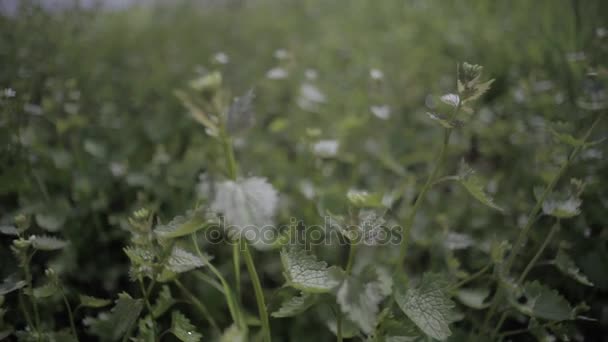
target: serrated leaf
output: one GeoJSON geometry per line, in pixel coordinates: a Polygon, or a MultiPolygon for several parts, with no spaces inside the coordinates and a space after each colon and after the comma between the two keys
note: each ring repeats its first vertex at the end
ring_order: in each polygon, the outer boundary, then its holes
{"type": "Polygon", "coordinates": [[[212,257],[207,257],[207,260],[203,260],[198,256],[191,253],[179,247],[175,246],[172,251],[167,261],[167,268],[174,272],[179,273],[185,272],[204,266],[205,264],[212,257]]]}
{"type": "Polygon", "coordinates": [[[278,192],[269,184],[265,178],[251,177],[250,178],[240,179],[236,181],[226,181],[222,182],[217,185],[217,194],[211,206],[213,211],[223,214],[226,228],[231,235],[236,238],[246,238],[254,247],[262,249],[272,247],[274,240],[268,240],[268,236],[275,236],[274,218],[278,202],[278,192]],[[266,234],[270,230],[274,234],[266,234]]]}
{"type": "Polygon", "coordinates": [[[104,339],[116,341],[124,336],[130,328],[137,320],[143,308],[143,301],[140,299],[134,299],[125,293],[121,293],[115,303],[114,307],[108,314],[102,315],[93,322],[91,326],[92,332],[104,339]]]}
{"type": "Polygon", "coordinates": [[[340,284],[339,271],[336,267],[328,267],[326,262],[316,260],[315,256],[309,254],[304,250],[294,246],[290,246],[282,249],[281,254],[281,259],[286,277],[290,286],[305,292],[316,293],[323,293],[328,292],[335,288],[340,284]]]}
{"type": "Polygon", "coordinates": [[[91,296],[85,295],[79,295],[80,303],[81,306],[93,308],[99,308],[104,307],[109,305],[113,302],[112,301],[108,299],[99,298],[91,296]]]}
{"type": "Polygon", "coordinates": [[[578,139],[567,133],[560,133],[554,130],[555,129],[550,129],[550,131],[555,138],[563,143],[564,143],[573,147],[577,147],[581,146],[585,144],[585,141],[581,139],[578,139]]]}
{"type": "Polygon", "coordinates": [[[525,297],[525,303],[521,304],[515,296],[510,296],[510,303],[521,312],[527,315],[538,318],[554,321],[559,321],[571,319],[572,308],[565,298],[560,295],[557,291],[549,288],[536,281],[525,284],[522,288],[522,293],[525,297]]]}
{"type": "Polygon", "coordinates": [[[580,283],[587,286],[595,286],[581,271],[574,261],[564,250],[560,248],[555,258],[554,263],[559,270],[566,275],[574,279],[580,283]]]}
{"type": "Polygon", "coordinates": [[[171,330],[170,328],[171,333],[181,341],[186,342],[197,342],[201,340],[202,336],[196,329],[195,327],[185,315],[178,311],[173,311],[172,313],[171,330]]]}
{"type": "Polygon", "coordinates": [[[173,239],[191,234],[205,227],[209,221],[208,213],[200,209],[198,210],[191,210],[184,216],[177,216],[168,223],[164,225],[158,225],[154,230],[155,234],[161,239],[173,239]]]}
{"type": "Polygon", "coordinates": [[[445,128],[450,129],[462,127],[464,124],[462,121],[448,118],[447,116],[439,113],[435,113],[427,112],[427,116],[432,120],[438,123],[445,128]]]}
{"type": "Polygon", "coordinates": [[[358,215],[358,224],[350,224],[345,221],[343,217],[339,216],[334,216],[328,213],[329,223],[331,227],[337,230],[353,244],[364,244],[368,246],[375,246],[384,244],[390,236],[389,230],[383,217],[379,215],[373,210],[361,210],[358,215]]]}
{"type": "Polygon", "coordinates": [[[17,236],[19,232],[18,232],[17,228],[13,226],[9,226],[3,225],[4,226],[0,226],[0,233],[5,235],[16,236],[17,236]]]}
{"type": "Polygon", "coordinates": [[[2,284],[0,284],[0,296],[4,295],[19,289],[23,288],[26,284],[25,280],[20,280],[17,275],[18,274],[13,274],[4,279],[4,280],[2,284]]]}
{"type": "Polygon", "coordinates": [[[459,181],[471,195],[479,201],[489,207],[499,211],[503,211],[503,209],[494,203],[493,198],[485,192],[484,187],[481,180],[474,175],[474,171],[467,165],[463,162],[461,165],[458,179],[459,181]]]}
{"type": "Polygon", "coordinates": [[[63,248],[67,245],[66,241],[54,237],[43,235],[39,236],[35,235],[29,236],[29,240],[32,244],[32,247],[39,250],[49,251],[58,250],[63,248]]]}
{"type": "Polygon", "coordinates": [[[453,322],[455,314],[454,311],[454,305],[445,289],[445,283],[440,276],[425,274],[420,282],[417,286],[406,289],[397,289],[395,293],[395,299],[398,305],[401,309],[416,325],[421,330],[430,337],[440,340],[446,340],[451,334],[449,324],[453,322]]]}
{"type": "Polygon", "coordinates": [[[302,292],[300,295],[292,297],[284,301],[279,309],[271,314],[272,317],[279,318],[290,317],[295,316],[305,311],[315,304],[317,297],[311,294],[302,292]]]}
{"type": "Polygon", "coordinates": [[[236,98],[229,108],[226,119],[226,128],[229,134],[235,134],[243,131],[253,126],[255,122],[255,115],[253,109],[253,104],[254,94],[253,90],[249,90],[246,94],[240,97],[236,98]]]}
{"type": "Polygon", "coordinates": [[[560,198],[555,194],[550,194],[545,200],[542,205],[543,212],[547,215],[553,216],[557,218],[570,218],[576,216],[580,213],[580,207],[582,203],[581,199],[575,196],[568,197],[564,198],[560,198]]]}
{"type": "Polygon", "coordinates": [[[155,302],[152,307],[152,314],[153,318],[157,318],[163,315],[171,306],[177,302],[172,296],[170,289],[167,285],[163,285],[161,290],[155,302]]]}
{"type": "Polygon", "coordinates": [[[368,266],[358,275],[348,277],[341,285],[336,295],[337,301],[343,313],[361,329],[365,334],[371,334],[376,326],[379,306],[383,299],[391,293],[392,283],[391,278],[386,276],[380,275],[381,270],[372,266],[368,266]]]}
{"type": "Polygon", "coordinates": [[[463,96],[462,102],[463,104],[468,103],[475,100],[479,98],[489,90],[491,86],[494,81],[494,79],[492,79],[485,82],[476,84],[471,88],[469,90],[465,92],[466,96],[463,96]]]}
{"type": "Polygon", "coordinates": [[[406,317],[402,317],[398,319],[396,318],[388,318],[384,319],[381,326],[381,330],[384,332],[382,341],[387,342],[409,342],[418,341],[423,335],[422,333],[412,321],[406,317]]]}

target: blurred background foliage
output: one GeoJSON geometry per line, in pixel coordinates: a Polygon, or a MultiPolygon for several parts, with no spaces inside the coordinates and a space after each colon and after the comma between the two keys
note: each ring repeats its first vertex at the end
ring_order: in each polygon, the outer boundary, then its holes
{"type": "MultiPolygon", "coordinates": [[[[48,260],[71,290],[109,298],[122,290],[135,288],[128,280],[128,260],[121,249],[127,242],[126,218],[135,208],[150,207],[164,222],[207,198],[209,181],[223,178],[223,154],[173,95],[176,89],[188,88],[188,82],[217,69],[234,96],[255,89],[256,127],[235,142],[241,174],[267,177],[281,194],[279,224],[287,224],[292,216],[308,225],[324,223],[320,212],[345,212],[347,190],[354,188],[389,194],[403,190],[404,195],[387,214],[395,225],[405,218],[443,134],[424,112],[439,106],[439,96],[456,88],[456,63],[466,61],[483,65],[485,76],[497,79],[468,124],[453,135],[445,174],[454,174],[463,158],[484,178],[504,213],[488,210],[455,185],[447,184],[433,188],[418,214],[408,259],[408,271],[470,272],[483,266],[491,241],[513,240],[535,200],[533,189],[546,183],[568,152],[568,146],[555,140],[550,129],[579,136],[591,121],[591,112],[580,107],[580,97],[605,91],[608,51],[608,2],[567,0],[511,1],[362,1],[218,1],[203,6],[190,2],[133,7],[126,10],[70,8],[59,11],[43,10],[32,1],[22,1],[17,12],[0,16],[0,127],[0,223],[10,224],[17,213],[30,214],[40,231],[57,232],[72,244],[48,260]],[[471,239],[471,246],[456,251],[444,246],[447,232],[461,233],[471,239]],[[327,139],[338,146],[336,155],[315,149],[316,143],[327,139]]],[[[561,243],[596,287],[581,287],[549,266],[537,267],[531,275],[560,290],[572,303],[587,302],[593,322],[575,322],[571,328],[597,342],[608,329],[607,160],[605,143],[588,147],[557,188],[565,189],[573,177],[586,182],[581,215],[563,222],[560,236],[545,257],[550,260],[561,243]]],[[[273,326],[276,335],[290,339],[332,339],[311,314],[273,326]]],[[[277,251],[256,254],[268,296],[283,283],[277,251]]],[[[223,302],[205,286],[193,286],[224,324],[230,322],[223,302]]],[[[2,277],[16,271],[7,238],[1,238],[0,265],[2,277]]],[[[208,247],[218,266],[230,274],[229,248],[208,247]]],[[[551,221],[541,219],[534,229],[529,244],[537,246],[550,229],[551,221]]],[[[344,251],[329,247],[318,251],[329,263],[342,263],[344,251]]],[[[34,273],[42,275],[47,259],[34,256],[34,273]]],[[[58,302],[54,324],[64,327],[67,321],[58,302]]],[[[606,119],[596,130],[595,140],[606,134],[606,119]]],[[[254,313],[253,295],[244,294],[245,304],[254,313]]],[[[534,250],[530,248],[520,260],[528,261],[534,250]]],[[[518,328],[516,320],[507,327],[518,328]]]]}

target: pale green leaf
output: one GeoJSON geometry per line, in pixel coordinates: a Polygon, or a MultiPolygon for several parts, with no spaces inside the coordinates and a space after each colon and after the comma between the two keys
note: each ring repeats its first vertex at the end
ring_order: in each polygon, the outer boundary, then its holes
{"type": "Polygon", "coordinates": [[[490,195],[485,192],[484,187],[481,180],[474,175],[474,171],[464,162],[462,162],[459,173],[458,180],[472,196],[482,203],[489,207],[499,211],[503,211],[503,209],[494,203],[493,199],[490,195]]]}
{"type": "Polygon", "coordinates": [[[456,298],[463,304],[468,307],[475,309],[483,309],[489,306],[489,303],[485,302],[488,297],[490,293],[490,289],[481,287],[483,288],[462,288],[458,290],[456,294],[456,298]]]}
{"type": "Polygon", "coordinates": [[[445,128],[449,129],[461,127],[465,124],[461,120],[451,119],[444,115],[439,113],[435,113],[427,112],[428,117],[432,120],[436,122],[445,128]]]}
{"type": "Polygon", "coordinates": [[[340,284],[339,271],[336,267],[328,267],[326,262],[316,260],[315,256],[309,254],[303,249],[293,246],[285,247],[281,252],[281,259],[286,277],[290,285],[305,292],[318,293],[328,292],[335,288],[340,284]]]}
{"type": "Polygon", "coordinates": [[[356,207],[363,208],[372,208],[383,207],[382,200],[383,197],[381,193],[370,193],[364,190],[360,190],[350,189],[347,194],[347,198],[352,205],[356,207]]]}
{"type": "Polygon", "coordinates": [[[564,197],[560,198],[557,194],[553,194],[548,196],[542,205],[543,211],[545,214],[559,218],[570,218],[576,216],[580,213],[580,207],[582,203],[581,199],[575,196],[564,197]]]}
{"type": "Polygon", "coordinates": [[[29,241],[32,243],[32,247],[39,250],[49,251],[62,249],[67,245],[66,241],[59,239],[55,237],[43,235],[33,235],[29,237],[29,241]]]}
{"type": "Polygon", "coordinates": [[[565,298],[561,296],[558,292],[541,284],[537,281],[525,283],[522,289],[522,294],[524,297],[524,304],[520,303],[521,299],[511,295],[510,300],[511,304],[524,314],[534,317],[554,321],[568,320],[572,318],[572,308],[565,298]]]}
{"type": "Polygon", "coordinates": [[[17,236],[19,232],[18,232],[17,228],[13,226],[9,226],[3,225],[4,226],[0,226],[0,233],[6,235],[17,236]]]}
{"type": "Polygon", "coordinates": [[[202,210],[193,210],[188,212],[185,216],[178,216],[165,225],[159,225],[153,230],[160,239],[170,239],[185,236],[193,233],[205,227],[209,222],[208,212],[202,210]]]}
{"type": "Polygon", "coordinates": [[[26,284],[25,280],[20,280],[17,276],[16,274],[13,274],[4,279],[3,283],[1,284],[0,285],[0,296],[4,295],[19,289],[23,288],[26,284]]]}
{"type": "Polygon", "coordinates": [[[280,308],[276,311],[272,313],[272,317],[279,318],[290,317],[295,316],[305,311],[315,304],[317,297],[311,294],[302,292],[300,295],[289,298],[282,303],[280,308]]]}
{"type": "Polygon", "coordinates": [[[202,336],[196,329],[195,327],[185,315],[178,311],[172,311],[171,329],[171,333],[181,341],[186,342],[197,342],[201,340],[202,336]]]}
{"type": "Polygon", "coordinates": [[[85,295],[79,295],[80,303],[81,306],[93,308],[99,308],[104,307],[111,304],[112,302],[111,300],[107,299],[99,298],[91,296],[85,295]]]}
{"type": "Polygon", "coordinates": [[[399,287],[395,293],[395,300],[401,309],[416,325],[421,330],[429,336],[438,340],[445,340],[451,335],[450,324],[454,319],[454,305],[445,289],[445,283],[440,277],[429,274],[425,274],[420,282],[417,286],[404,289],[399,287]]]}
{"type": "Polygon", "coordinates": [[[41,299],[50,297],[59,292],[60,288],[54,283],[50,282],[33,289],[32,293],[34,298],[41,299]]]}
{"type": "Polygon", "coordinates": [[[344,280],[338,290],[336,297],[342,311],[352,321],[366,334],[371,334],[376,326],[379,309],[379,305],[386,296],[390,295],[392,286],[391,278],[380,274],[383,270],[368,265],[360,274],[351,276],[344,280]]]}
{"type": "Polygon", "coordinates": [[[92,332],[104,339],[115,341],[123,337],[123,336],[137,320],[143,308],[143,301],[140,299],[134,299],[125,293],[121,293],[112,310],[107,314],[103,314],[92,323],[91,328],[92,332]]]}
{"type": "Polygon", "coordinates": [[[155,318],[162,316],[171,306],[177,302],[172,296],[170,289],[167,285],[163,285],[155,302],[152,307],[152,316],[155,318]]]}
{"type": "Polygon", "coordinates": [[[559,250],[555,258],[554,263],[559,270],[566,275],[572,278],[582,284],[589,286],[593,286],[593,283],[589,280],[585,274],[583,274],[572,258],[562,249],[559,250]]]}
{"type": "Polygon", "coordinates": [[[245,330],[240,329],[238,326],[233,324],[229,328],[225,330],[220,339],[220,342],[247,342],[247,331],[245,330]]]}

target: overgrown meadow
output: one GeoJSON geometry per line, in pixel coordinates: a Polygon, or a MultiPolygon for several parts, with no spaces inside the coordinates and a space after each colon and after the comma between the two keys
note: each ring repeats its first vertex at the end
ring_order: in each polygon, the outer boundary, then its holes
{"type": "Polygon", "coordinates": [[[0,340],[41,341],[501,341],[606,341],[608,330],[608,177],[606,130],[608,123],[608,3],[600,0],[476,1],[361,1],[282,0],[187,2],[113,10],[73,7],[50,11],[29,0],[19,2],[18,10],[0,17],[0,340]]]}

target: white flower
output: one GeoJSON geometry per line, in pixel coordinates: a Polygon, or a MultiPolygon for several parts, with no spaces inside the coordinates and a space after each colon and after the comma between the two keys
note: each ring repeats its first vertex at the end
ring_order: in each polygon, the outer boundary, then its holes
{"type": "Polygon", "coordinates": [[[287,58],[288,57],[288,53],[287,50],[283,49],[279,49],[274,52],[274,57],[278,59],[278,60],[282,60],[287,58]]]}
{"type": "Polygon", "coordinates": [[[391,114],[391,110],[389,106],[387,105],[375,105],[370,107],[372,114],[380,119],[385,120],[389,119],[391,114]]]}
{"type": "Polygon", "coordinates": [[[288,77],[288,72],[284,69],[280,67],[276,67],[271,69],[266,73],[266,77],[269,79],[277,80],[284,79],[288,77]]]}
{"type": "Polygon", "coordinates": [[[314,69],[306,69],[305,72],[305,77],[309,80],[313,80],[317,79],[318,75],[318,72],[314,69]]]}
{"type": "Polygon", "coordinates": [[[339,142],[336,140],[320,140],[313,145],[313,153],[317,156],[323,158],[328,158],[336,156],[338,152],[339,146],[339,142]]]}
{"type": "Polygon", "coordinates": [[[15,97],[16,95],[16,91],[11,88],[5,88],[3,92],[5,97],[10,98],[15,97]]]}
{"type": "Polygon", "coordinates": [[[384,77],[384,75],[382,71],[378,69],[374,68],[370,70],[370,77],[374,80],[382,80],[384,77]]]}
{"type": "Polygon", "coordinates": [[[217,63],[222,64],[226,64],[229,62],[229,58],[228,55],[223,52],[219,52],[215,54],[213,58],[217,63]]]}

